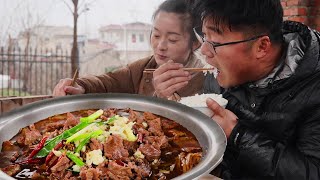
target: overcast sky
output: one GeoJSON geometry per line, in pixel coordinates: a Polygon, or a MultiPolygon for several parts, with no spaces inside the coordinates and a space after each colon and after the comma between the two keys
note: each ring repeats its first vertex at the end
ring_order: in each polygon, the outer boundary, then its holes
{"type": "MultiPolygon", "coordinates": [[[[67,3],[72,7],[71,0],[0,0],[0,16],[1,20],[0,27],[0,38],[4,38],[9,32],[14,38],[20,30],[25,27],[29,27],[35,24],[61,26],[66,25],[72,27],[73,25],[73,17],[66,3],[67,3]]],[[[93,37],[97,36],[98,28],[110,24],[120,24],[137,21],[151,23],[151,18],[152,14],[159,4],[165,0],[79,0],[80,9],[84,9],[86,3],[89,10],[84,12],[80,15],[78,25],[79,29],[79,33],[87,34],[89,37],[93,37]]]]}

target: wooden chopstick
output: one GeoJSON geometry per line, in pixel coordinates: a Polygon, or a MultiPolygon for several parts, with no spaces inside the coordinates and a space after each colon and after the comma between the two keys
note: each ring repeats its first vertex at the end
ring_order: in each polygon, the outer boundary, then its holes
{"type": "Polygon", "coordinates": [[[79,73],[78,69],[76,69],[75,73],[74,73],[72,81],[71,86],[74,86],[75,85],[75,81],[78,79],[79,73]]]}
{"type": "Polygon", "coordinates": [[[172,100],[178,102],[181,100],[181,96],[176,92],[174,92],[172,96],[168,97],[168,100],[172,100]]]}
{"type": "MultiPolygon", "coordinates": [[[[214,70],[214,68],[182,68],[183,70],[188,71],[195,71],[193,72],[203,71],[214,70]]],[[[151,73],[157,69],[144,69],[144,71],[142,72],[147,73],[151,73]]]]}

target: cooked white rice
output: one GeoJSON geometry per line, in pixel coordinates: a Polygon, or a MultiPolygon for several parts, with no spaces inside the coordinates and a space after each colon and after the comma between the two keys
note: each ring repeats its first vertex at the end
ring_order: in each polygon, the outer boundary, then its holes
{"type": "MultiPolygon", "coordinates": [[[[217,68],[212,69],[214,70],[204,70],[203,72],[206,77],[207,73],[212,74],[213,74],[215,78],[217,77],[218,73],[217,68]]],[[[214,67],[208,64],[207,64],[203,67],[206,68],[212,68],[214,67]]]]}
{"type": "MultiPolygon", "coordinates": [[[[197,58],[201,60],[202,64],[204,65],[203,68],[213,68],[213,66],[207,63],[205,59],[206,59],[204,55],[201,53],[200,48],[198,49],[194,52],[194,54],[197,58]]],[[[212,70],[204,70],[203,72],[205,76],[209,73],[209,74],[213,74],[215,78],[217,77],[218,73],[217,69],[215,68],[212,70]]]]}
{"type": "Polygon", "coordinates": [[[210,98],[214,100],[221,106],[225,107],[227,105],[228,101],[227,99],[223,98],[221,94],[195,94],[194,96],[182,97],[180,101],[180,103],[181,103],[188,106],[193,107],[206,107],[206,101],[209,97],[210,98]]]}

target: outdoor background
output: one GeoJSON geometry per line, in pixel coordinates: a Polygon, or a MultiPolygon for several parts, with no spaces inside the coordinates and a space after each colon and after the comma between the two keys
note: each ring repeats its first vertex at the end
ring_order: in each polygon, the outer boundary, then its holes
{"type": "Polygon", "coordinates": [[[71,69],[73,65],[80,69],[80,76],[87,74],[93,74],[97,75],[112,71],[133,61],[147,56],[151,54],[150,44],[149,46],[152,15],[158,6],[164,0],[77,0],[0,0],[0,16],[1,20],[0,29],[0,97],[34,95],[50,95],[54,86],[61,78],[72,77],[74,69],[71,69]],[[72,63],[72,53],[75,37],[78,52],[74,54],[75,64],[72,63]],[[77,32],[76,36],[74,30],[76,13],[77,15],[77,32]]]}
{"type": "MultiPolygon", "coordinates": [[[[133,61],[151,54],[150,44],[149,46],[152,13],[163,0],[47,0],[0,0],[0,97],[43,95],[51,95],[53,88],[61,78],[71,77],[76,68],[80,70],[80,75],[93,74],[97,75],[115,70],[133,61]]],[[[284,11],[285,19],[297,21],[304,23],[315,29],[320,30],[320,0],[281,0],[284,11]]]]}

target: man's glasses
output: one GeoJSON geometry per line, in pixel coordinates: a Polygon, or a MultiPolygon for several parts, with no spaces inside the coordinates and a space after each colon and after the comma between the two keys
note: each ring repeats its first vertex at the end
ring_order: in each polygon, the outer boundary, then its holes
{"type": "Polygon", "coordinates": [[[193,28],[193,30],[197,39],[202,43],[205,43],[206,42],[212,46],[212,48],[216,54],[216,47],[218,47],[228,45],[236,44],[250,41],[255,40],[259,38],[265,36],[269,36],[267,35],[261,35],[255,36],[251,38],[239,41],[230,42],[224,43],[219,43],[208,41],[205,39],[203,32],[202,34],[202,30],[201,27],[197,27],[193,28]]]}

